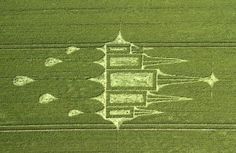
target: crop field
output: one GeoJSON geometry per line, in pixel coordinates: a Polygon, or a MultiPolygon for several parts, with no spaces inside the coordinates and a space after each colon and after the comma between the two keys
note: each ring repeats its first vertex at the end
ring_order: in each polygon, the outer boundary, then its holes
{"type": "Polygon", "coordinates": [[[210,0],[182,0],[178,1],[170,0],[123,0],[119,1],[107,0],[70,0],[66,1],[48,0],[0,0],[0,153],[146,153],[234,153],[236,149],[236,95],[236,1],[210,0]]]}

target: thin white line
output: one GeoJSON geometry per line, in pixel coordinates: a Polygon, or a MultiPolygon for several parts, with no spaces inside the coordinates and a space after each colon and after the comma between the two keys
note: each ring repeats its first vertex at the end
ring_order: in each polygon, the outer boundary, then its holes
{"type": "MultiPolygon", "coordinates": [[[[43,125],[37,124],[30,124],[28,125],[0,125],[0,128],[9,127],[49,127],[53,126],[58,127],[69,126],[67,127],[72,126],[113,126],[113,124],[41,124],[43,125]]],[[[152,124],[154,123],[148,124],[137,123],[135,124],[128,123],[126,124],[122,124],[125,126],[130,126],[134,125],[135,127],[135,125],[142,126],[151,126],[149,125],[154,126],[154,125],[159,126],[229,126],[236,127],[236,124],[216,124],[218,123],[203,124],[199,123],[201,124],[192,123],[188,124],[176,124],[160,123],[152,124]]]]}
{"type": "Polygon", "coordinates": [[[172,129],[168,128],[170,129],[118,129],[120,130],[114,129],[49,129],[33,130],[0,130],[0,133],[18,133],[35,132],[63,132],[80,131],[203,131],[201,132],[208,131],[236,131],[236,129],[172,129]]]}
{"type": "Polygon", "coordinates": [[[10,127],[64,127],[69,126],[67,127],[75,126],[79,127],[80,126],[113,126],[113,124],[48,124],[48,125],[46,124],[44,125],[6,125],[0,126],[0,128],[4,128],[5,126],[5,128],[10,127]]]}

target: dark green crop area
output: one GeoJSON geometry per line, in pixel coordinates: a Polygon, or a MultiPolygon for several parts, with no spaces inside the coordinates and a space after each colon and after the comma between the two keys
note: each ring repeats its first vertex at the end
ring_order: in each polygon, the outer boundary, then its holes
{"type": "MultiPolygon", "coordinates": [[[[117,1],[111,0],[41,0],[0,0],[0,153],[137,153],[234,153],[236,140],[236,1],[230,0],[124,0],[117,1]],[[96,49],[115,39],[120,30],[124,39],[140,47],[145,54],[154,57],[175,58],[189,61],[183,63],[152,66],[148,69],[158,69],[167,74],[174,75],[200,77],[208,77],[213,73],[219,80],[212,88],[205,82],[199,82],[166,86],[160,90],[158,94],[192,98],[192,101],[180,101],[168,103],[156,103],[148,105],[148,110],[157,110],[163,112],[162,114],[138,117],[122,124],[119,130],[110,122],[97,113],[106,107],[97,96],[101,95],[106,89],[104,85],[92,79],[103,75],[107,69],[97,62],[106,56],[103,51],[96,49]],[[32,78],[36,81],[20,87],[13,85],[13,79],[17,76],[26,76],[32,78]],[[49,93],[58,98],[55,102],[44,104],[39,103],[39,97],[44,93],[49,93]],[[45,61],[49,57],[64,61],[52,67],[45,67],[45,61]],[[67,56],[66,51],[71,45],[81,49],[67,56]],[[68,112],[75,109],[84,113],[77,116],[68,117],[68,112]]],[[[170,82],[161,75],[157,84],[165,84],[170,82]]]]}

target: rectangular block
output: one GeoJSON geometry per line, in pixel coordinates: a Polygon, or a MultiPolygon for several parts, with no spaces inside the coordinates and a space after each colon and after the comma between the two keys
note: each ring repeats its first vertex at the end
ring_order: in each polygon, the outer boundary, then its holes
{"type": "Polygon", "coordinates": [[[106,117],[109,118],[133,118],[133,116],[134,108],[132,107],[121,107],[123,108],[119,107],[107,107],[106,110],[106,117]]]}
{"type": "Polygon", "coordinates": [[[112,106],[145,106],[146,104],[146,92],[144,91],[129,91],[125,92],[119,91],[108,91],[107,94],[107,105],[112,106]]]}
{"type": "Polygon", "coordinates": [[[130,46],[131,48],[130,44],[108,44],[106,47],[106,49],[107,53],[116,54],[129,54],[130,52],[130,48],[131,50],[130,46]]]}
{"type": "Polygon", "coordinates": [[[107,58],[107,68],[110,69],[140,69],[142,66],[142,55],[108,55],[107,58]]]}
{"type": "Polygon", "coordinates": [[[156,71],[154,70],[108,70],[107,73],[107,89],[116,90],[155,90],[156,88],[156,71]]]}

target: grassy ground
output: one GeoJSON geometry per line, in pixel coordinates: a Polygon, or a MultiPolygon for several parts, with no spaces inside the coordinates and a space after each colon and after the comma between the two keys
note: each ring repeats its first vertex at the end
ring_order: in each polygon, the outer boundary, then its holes
{"type": "Polygon", "coordinates": [[[1,145],[5,147],[1,147],[1,151],[10,153],[15,152],[40,153],[75,153],[79,152],[84,153],[88,152],[91,153],[107,153],[116,152],[129,153],[133,152],[138,153],[157,153],[175,152],[198,153],[203,153],[208,152],[215,153],[224,152],[229,153],[233,153],[235,149],[234,145],[235,139],[235,132],[224,132],[190,131],[118,131],[120,132],[112,131],[107,131],[91,131],[69,132],[47,132],[25,133],[19,133],[11,134],[13,133],[0,134],[1,145]]]}
{"type": "Polygon", "coordinates": [[[235,97],[236,85],[235,71],[236,63],[236,44],[235,11],[236,1],[210,0],[201,0],[197,1],[189,0],[174,1],[170,0],[114,1],[103,0],[99,1],[90,0],[86,1],[71,0],[67,1],[45,0],[41,1],[33,0],[1,0],[0,5],[0,152],[9,153],[17,152],[36,153],[88,152],[151,153],[165,153],[169,152],[190,153],[233,153],[236,149],[233,145],[236,141],[235,129],[236,115],[235,97]],[[153,68],[158,68],[165,73],[200,77],[207,77],[213,72],[219,80],[212,89],[205,83],[199,83],[169,86],[160,90],[160,94],[189,97],[194,99],[190,101],[170,103],[151,104],[148,108],[164,112],[163,114],[150,116],[139,117],[122,125],[120,132],[115,130],[113,125],[94,112],[103,109],[103,105],[97,101],[87,99],[103,93],[104,89],[100,84],[85,80],[101,75],[104,71],[103,67],[92,62],[102,58],[104,53],[95,49],[114,39],[120,29],[125,39],[141,46],[154,48],[145,52],[149,55],[184,59],[190,61],[186,63],[159,66],[153,68]],[[17,75],[26,75],[39,81],[19,88],[12,85],[12,79],[17,75]],[[38,98],[42,93],[51,93],[60,99],[55,103],[44,105],[38,104],[38,98]],[[44,63],[47,57],[61,58],[64,62],[52,68],[45,68],[44,63]],[[73,118],[67,116],[68,110],[79,108],[86,113],[73,118]],[[66,48],[73,45],[83,49],[70,55],[65,54],[66,48]],[[45,126],[38,127],[41,124],[45,126]]]}

